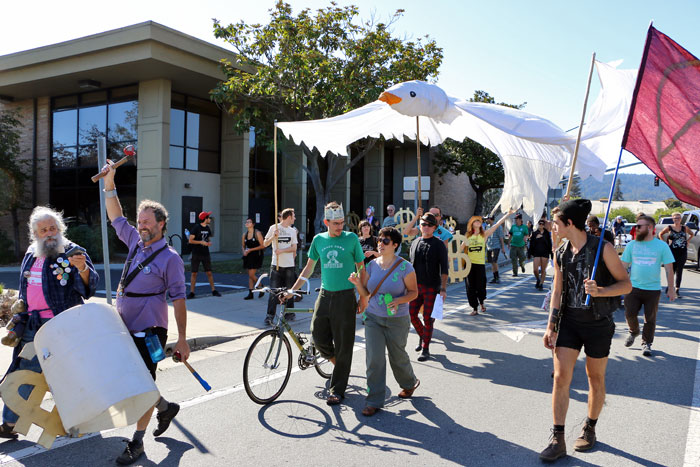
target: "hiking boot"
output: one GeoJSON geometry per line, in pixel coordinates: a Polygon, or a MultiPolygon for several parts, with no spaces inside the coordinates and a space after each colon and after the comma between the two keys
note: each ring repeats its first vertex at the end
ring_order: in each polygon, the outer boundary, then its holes
{"type": "Polygon", "coordinates": [[[416,382],[412,388],[407,389],[403,389],[398,393],[398,397],[402,399],[407,399],[411,398],[416,389],[418,388],[420,384],[420,380],[416,378],[416,382]]]}
{"type": "Polygon", "coordinates": [[[580,437],[576,439],[574,446],[574,451],[586,451],[592,449],[596,441],[595,428],[587,423],[583,427],[580,437]]]}
{"type": "Polygon", "coordinates": [[[652,353],[651,344],[642,343],[642,355],[644,356],[651,357],[652,355],[652,353]]]}
{"type": "Polygon", "coordinates": [[[11,439],[16,439],[18,438],[18,434],[14,431],[14,427],[10,426],[6,423],[2,423],[2,425],[0,425],[0,438],[11,439]]]}
{"type": "Polygon", "coordinates": [[[633,344],[636,338],[639,334],[632,334],[630,333],[627,338],[624,344],[627,347],[631,347],[633,344]]]}
{"type": "Polygon", "coordinates": [[[175,417],[179,411],[181,407],[177,404],[169,401],[167,409],[157,413],[157,418],[158,424],[157,428],[153,432],[153,436],[158,437],[167,430],[171,422],[175,417]]]}
{"type": "Polygon", "coordinates": [[[195,293],[194,292],[190,292],[187,296],[187,299],[193,299],[195,297],[195,293]]]}
{"type": "MultiPolygon", "coordinates": [[[[213,290],[212,292],[212,296],[219,297],[221,297],[220,291],[219,293],[217,290],[213,290]]],[[[251,293],[251,298],[253,298],[252,295],[251,293]]]]}
{"type": "Polygon", "coordinates": [[[421,355],[417,358],[417,361],[422,362],[426,361],[430,358],[430,354],[428,349],[426,348],[425,347],[422,351],[421,355]]]}
{"type": "Polygon", "coordinates": [[[553,429],[551,430],[550,443],[540,454],[540,459],[547,462],[552,462],[562,457],[566,456],[566,452],[565,435],[564,431],[558,432],[553,429]]]}
{"type": "Polygon", "coordinates": [[[296,313],[285,313],[284,315],[284,319],[287,321],[291,321],[295,320],[296,315],[294,314],[296,313]]]}
{"type": "Polygon", "coordinates": [[[134,440],[127,442],[127,446],[124,451],[116,460],[117,463],[121,465],[128,465],[132,464],[138,460],[144,453],[144,447],[143,442],[133,441],[134,440]]]}
{"type": "Polygon", "coordinates": [[[243,299],[246,300],[250,300],[254,298],[254,296],[251,290],[249,290],[249,294],[244,297],[243,299]]]}

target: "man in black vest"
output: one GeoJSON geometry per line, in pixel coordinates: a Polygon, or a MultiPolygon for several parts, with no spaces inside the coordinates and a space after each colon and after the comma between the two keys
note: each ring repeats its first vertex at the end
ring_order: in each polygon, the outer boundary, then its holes
{"type": "Polygon", "coordinates": [[[552,211],[555,235],[567,241],[556,251],[554,259],[555,270],[550,308],[549,324],[543,339],[545,347],[554,351],[554,380],[552,400],[554,424],[550,443],[540,455],[540,459],[551,462],[566,455],[564,427],[569,401],[569,390],[575,364],[583,346],[586,356],[586,369],[589,384],[588,405],[588,416],[581,435],[576,441],[574,447],[577,452],[591,449],[595,442],[595,426],[605,400],[605,374],[611,342],[615,329],[613,314],[619,302],[618,296],[631,292],[631,282],[613,246],[605,240],[594,281],[591,277],[600,238],[587,234],[585,230],[586,220],[591,208],[591,202],[583,198],[564,202],[552,211]],[[591,295],[590,303],[586,306],[586,295],[591,295]]]}

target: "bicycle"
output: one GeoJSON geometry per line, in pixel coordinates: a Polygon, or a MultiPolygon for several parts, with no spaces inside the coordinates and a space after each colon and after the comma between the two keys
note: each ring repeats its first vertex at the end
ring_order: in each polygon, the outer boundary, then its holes
{"type": "MultiPolygon", "coordinates": [[[[292,369],[292,353],[287,333],[299,350],[298,364],[300,369],[304,370],[312,366],[316,369],[319,375],[326,379],[330,379],[332,372],[332,363],[326,359],[320,356],[312,341],[306,346],[308,340],[303,334],[294,332],[284,316],[287,309],[286,303],[277,309],[272,328],[264,331],[256,337],[246,354],[243,367],[243,379],[245,391],[252,401],[262,405],[269,404],[278,398],[284,390],[290,378],[292,369]]],[[[278,298],[287,292],[289,288],[272,288],[268,287],[258,288],[260,283],[268,274],[262,274],[256,283],[254,292],[273,293],[278,298]]],[[[300,313],[313,313],[313,309],[290,308],[289,312],[300,313]]],[[[294,291],[294,295],[300,298],[302,294],[309,294],[309,284],[306,280],[306,291],[294,291]]]]}

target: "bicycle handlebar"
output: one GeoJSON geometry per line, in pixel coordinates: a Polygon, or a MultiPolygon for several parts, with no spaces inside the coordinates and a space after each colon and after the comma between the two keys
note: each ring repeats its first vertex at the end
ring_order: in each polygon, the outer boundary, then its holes
{"type": "Polygon", "coordinates": [[[259,288],[260,283],[262,282],[263,278],[268,277],[267,273],[261,275],[255,285],[254,289],[252,293],[260,292],[265,293],[273,293],[277,295],[281,293],[285,293],[289,292],[297,296],[300,296],[300,294],[310,294],[309,287],[309,281],[305,277],[301,276],[299,277],[305,282],[306,288],[305,290],[299,290],[291,291],[290,288],[283,287],[277,288],[272,288],[268,286],[259,288]]]}

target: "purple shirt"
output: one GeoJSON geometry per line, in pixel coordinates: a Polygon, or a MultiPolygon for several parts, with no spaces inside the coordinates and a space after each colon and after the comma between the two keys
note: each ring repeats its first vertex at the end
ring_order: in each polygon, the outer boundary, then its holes
{"type": "MultiPolygon", "coordinates": [[[[168,247],[152,260],[148,265],[149,270],[145,267],[126,288],[126,292],[146,294],[163,292],[167,290],[172,300],[184,299],[186,290],[183,260],[174,249],[168,247]]],[[[136,297],[118,296],[116,300],[116,308],[130,332],[139,332],[154,326],[168,328],[168,309],[165,292],[158,295],[147,297],[136,297]]],[[[130,253],[137,244],[139,248],[134,256],[128,273],[134,269],[154,252],[166,245],[165,237],[146,247],[140,237],[136,228],[130,225],[125,217],[120,217],[111,222],[118,236],[127,246],[130,253]]]]}

